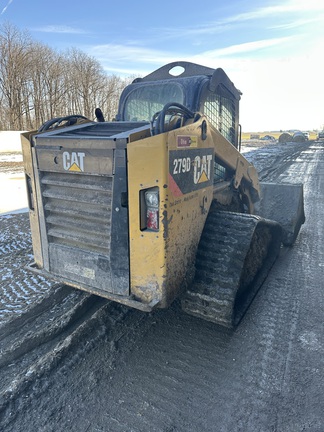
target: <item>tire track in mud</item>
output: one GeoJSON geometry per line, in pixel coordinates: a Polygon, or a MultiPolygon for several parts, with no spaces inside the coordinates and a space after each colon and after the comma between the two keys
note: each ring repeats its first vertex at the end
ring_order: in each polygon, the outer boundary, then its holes
{"type": "Polygon", "coordinates": [[[0,260],[1,264],[0,271],[0,330],[18,318],[30,309],[33,304],[41,302],[44,298],[48,296],[55,283],[47,280],[41,276],[32,274],[25,269],[25,266],[32,261],[32,249],[29,224],[29,218],[27,213],[1,216],[0,217],[0,260]]]}
{"type": "MultiPolygon", "coordinates": [[[[312,142],[308,142],[301,143],[290,143],[282,144],[279,152],[275,154],[271,153],[262,156],[262,152],[264,149],[256,153],[256,159],[254,151],[245,155],[249,161],[252,159],[252,162],[258,170],[259,180],[264,181],[271,182],[276,181],[280,174],[284,173],[287,168],[295,161],[302,152],[309,148],[312,142]]],[[[268,148],[266,148],[271,150],[271,146],[268,148]]]]}
{"type": "Polygon", "coordinates": [[[323,431],[323,418],[324,404],[322,391],[319,385],[323,380],[324,335],[322,330],[324,303],[323,283],[324,279],[324,228],[323,224],[324,216],[323,198],[324,182],[324,167],[323,163],[324,147],[323,142],[314,142],[309,150],[302,153],[299,161],[308,161],[301,171],[298,165],[294,165],[287,171],[287,175],[298,176],[302,170],[305,194],[306,208],[311,205],[311,212],[306,213],[307,222],[304,227],[302,234],[298,240],[301,247],[296,252],[299,258],[296,268],[297,275],[305,288],[300,295],[300,309],[294,337],[291,341],[289,352],[286,363],[285,378],[282,388],[282,409],[278,419],[277,430],[300,430],[298,419],[301,413],[305,419],[305,430],[318,431],[323,431]],[[293,382],[295,386],[289,384],[293,382]]]}
{"type": "Polygon", "coordinates": [[[105,328],[99,323],[106,315],[111,303],[104,299],[82,293],[71,292],[62,298],[62,302],[56,306],[44,311],[33,321],[26,323],[15,332],[0,340],[7,347],[1,351],[0,358],[0,417],[8,410],[21,393],[25,391],[44,375],[48,373],[60,363],[65,356],[77,349],[78,343],[82,340],[91,339],[91,343],[86,345],[88,349],[104,334],[105,328]]]}
{"type": "Polygon", "coordinates": [[[1,225],[0,238],[0,257],[3,258],[7,254],[14,253],[22,250],[31,248],[31,240],[29,226],[29,218],[27,213],[23,213],[19,214],[12,214],[4,215],[0,216],[1,225]]]}
{"type": "Polygon", "coordinates": [[[296,322],[300,300],[298,291],[292,285],[290,281],[294,272],[294,263],[289,256],[281,256],[274,272],[286,275],[284,277],[268,276],[266,287],[259,293],[246,317],[244,324],[240,329],[240,333],[246,329],[253,330],[253,340],[241,361],[242,371],[246,370],[246,365],[254,365],[248,369],[248,375],[239,381],[229,380],[237,385],[233,394],[237,396],[232,401],[228,400],[232,410],[229,414],[230,422],[226,424],[229,430],[276,430],[276,413],[278,409],[278,400],[280,400],[282,381],[285,374],[286,360],[292,338],[295,332],[296,322]]]}
{"type": "Polygon", "coordinates": [[[81,334],[88,331],[103,306],[108,302],[100,298],[48,280],[25,269],[26,265],[32,261],[32,248],[30,235],[28,214],[7,215],[0,217],[1,228],[0,237],[0,257],[1,261],[0,276],[0,412],[4,411],[6,407],[31,385],[36,378],[51,370],[66,353],[71,350],[75,341],[81,339],[81,334]]]}
{"type": "Polygon", "coordinates": [[[213,424],[217,425],[217,431],[262,430],[274,430],[277,403],[273,405],[273,410],[269,409],[276,398],[280,397],[280,390],[290,336],[281,334],[283,328],[291,325],[296,319],[296,309],[291,308],[293,286],[289,286],[290,274],[283,280],[275,280],[263,295],[262,308],[258,302],[238,329],[234,332],[224,330],[212,324],[181,315],[179,311],[174,313],[180,315],[169,318],[169,325],[163,325],[162,318],[157,338],[154,334],[149,335],[145,342],[141,342],[132,357],[133,369],[129,371],[122,369],[113,379],[120,381],[120,374],[124,377],[123,381],[132,383],[132,388],[121,386],[121,390],[114,389],[114,395],[125,401],[121,409],[118,405],[113,409],[116,426],[111,430],[118,431],[129,430],[131,417],[133,431],[189,430],[210,431],[213,424]],[[175,325],[178,319],[178,331],[175,325]],[[246,347],[242,351],[242,344],[246,347]]]}
{"type": "MultiPolygon", "coordinates": [[[[224,352],[227,344],[223,337],[215,338],[213,324],[197,321],[181,313],[176,307],[171,313],[166,314],[169,323],[165,323],[163,314],[155,317],[156,323],[152,332],[146,337],[145,341],[139,341],[132,355],[134,369],[128,371],[123,368],[121,373],[125,374],[123,381],[132,385],[121,386],[118,395],[118,401],[124,401],[120,404],[113,404],[111,412],[114,419],[113,431],[124,431],[130,429],[130,418],[132,418],[132,431],[205,430],[204,420],[211,406],[211,400],[218,382],[214,380],[207,381],[208,371],[215,366],[215,358],[212,350],[206,350],[205,341],[213,339],[218,348],[224,352]],[[197,324],[200,330],[200,337],[197,341],[195,328],[191,327],[197,324]],[[193,422],[191,412],[198,413],[193,422]],[[194,358],[190,355],[195,352],[194,358]]],[[[219,370],[226,370],[226,364],[218,364],[219,370]]],[[[116,375],[111,381],[118,380],[116,375]]]]}
{"type": "MultiPolygon", "coordinates": [[[[227,349],[228,342],[224,336],[228,331],[220,328],[220,333],[215,336],[215,325],[184,315],[175,304],[170,310],[156,312],[146,316],[136,311],[131,313],[123,324],[125,333],[116,348],[114,368],[110,370],[105,365],[100,367],[99,362],[108,357],[110,348],[108,344],[102,345],[91,353],[85,364],[79,365],[74,374],[73,384],[80,382],[76,387],[76,394],[86,394],[84,398],[77,397],[75,401],[76,407],[91,406],[91,412],[87,417],[88,426],[77,419],[81,413],[74,416],[73,430],[150,431],[164,431],[211,430],[205,421],[209,414],[215,400],[219,395],[217,391],[218,379],[207,380],[213,367],[224,368],[224,374],[230,365],[226,363],[215,364],[215,346],[224,353],[227,349]],[[100,379],[96,384],[95,393],[86,392],[87,383],[80,383],[91,366],[91,373],[100,374],[100,379]],[[141,316],[141,325],[134,330],[129,326],[138,321],[141,316]],[[191,412],[200,412],[193,421],[191,412]],[[205,341],[213,342],[209,350],[205,341]],[[131,320],[132,315],[135,320],[131,320]]],[[[64,410],[64,399],[62,389],[59,384],[49,395],[50,399],[60,397],[61,399],[51,415],[55,416],[55,410],[64,410]]],[[[68,419],[62,423],[63,430],[67,425],[68,419]]],[[[110,330],[115,334],[116,328],[110,330]]]]}

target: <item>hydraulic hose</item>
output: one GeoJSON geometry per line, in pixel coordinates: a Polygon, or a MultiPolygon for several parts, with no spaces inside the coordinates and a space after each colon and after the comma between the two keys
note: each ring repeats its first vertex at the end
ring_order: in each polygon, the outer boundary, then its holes
{"type": "Polygon", "coordinates": [[[76,123],[78,119],[81,119],[88,120],[87,118],[81,115],[67,115],[69,116],[57,117],[49,120],[42,125],[38,130],[38,132],[42,132],[46,131],[50,129],[54,129],[58,127],[63,123],[61,122],[67,122],[67,126],[70,126],[76,123]]]}
{"type": "Polygon", "coordinates": [[[190,118],[194,118],[195,115],[196,114],[183,105],[175,102],[172,102],[165,105],[162,110],[153,117],[152,124],[156,118],[156,120],[154,130],[154,135],[166,132],[165,131],[165,119],[166,115],[174,115],[178,114],[182,116],[186,120],[190,118]]]}

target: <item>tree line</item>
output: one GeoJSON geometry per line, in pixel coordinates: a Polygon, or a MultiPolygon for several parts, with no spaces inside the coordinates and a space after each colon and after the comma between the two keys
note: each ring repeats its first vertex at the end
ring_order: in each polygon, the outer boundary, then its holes
{"type": "Polygon", "coordinates": [[[93,120],[95,107],[100,107],[105,116],[105,120],[111,121],[117,112],[119,97],[124,87],[130,82],[131,78],[123,79],[113,75],[107,75],[100,63],[94,58],[75,48],[70,49],[63,53],[58,52],[46,45],[32,39],[28,31],[22,31],[8,22],[0,26],[0,130],[34,130],[51,118],[74,114],[81,114],[93,120]]]}

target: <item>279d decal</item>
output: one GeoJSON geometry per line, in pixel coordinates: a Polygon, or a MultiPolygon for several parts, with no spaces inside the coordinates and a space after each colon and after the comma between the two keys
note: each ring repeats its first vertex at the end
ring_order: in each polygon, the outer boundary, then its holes
{"type": "Polygon", "coordinates": [[[169,186],[172,191],[174,196],[180,196],[202,188],[204,188],[213,184],[213,179],[214,153],[212,148],[202,148],[204,149],[181,150],[169,151],[169,186]]]}

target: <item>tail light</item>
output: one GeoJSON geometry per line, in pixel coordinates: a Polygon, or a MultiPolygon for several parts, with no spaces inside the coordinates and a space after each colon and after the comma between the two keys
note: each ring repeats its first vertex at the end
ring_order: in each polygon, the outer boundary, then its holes
{"type": "Polygon", "coordinates": [[[141,191],[141,201],[140,199],[141,205],[141,230],[159,231],[159,187],[155,187],[141,191]]]}

